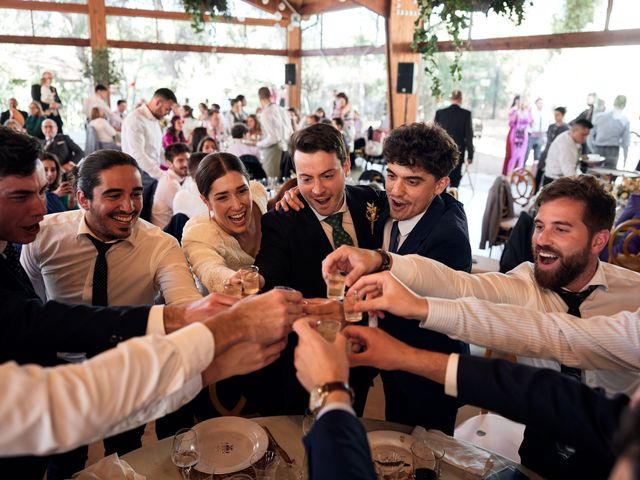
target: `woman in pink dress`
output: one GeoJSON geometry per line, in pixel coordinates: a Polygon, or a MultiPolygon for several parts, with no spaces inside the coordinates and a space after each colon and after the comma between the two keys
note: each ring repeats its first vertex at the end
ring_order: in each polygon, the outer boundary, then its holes
{"type": "Polygon", "coordinates": [[[508,175],[514,170],[520,170],[524,168],[525,156],[528,140],[528,130],[533,121],[531,111],[527,103],[519,96],[515,96],[511,111],[509,115],[509,124],[510,128],[507,140],[507,153],[503,167],[502,175],[508,175]]]}

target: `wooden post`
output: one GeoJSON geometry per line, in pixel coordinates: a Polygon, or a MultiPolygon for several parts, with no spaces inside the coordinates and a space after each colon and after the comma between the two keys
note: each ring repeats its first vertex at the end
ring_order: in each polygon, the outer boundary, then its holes
{"type": "Polygon", "coordinates": [[[300,53],[301,47],[301,29],[299,26],[287,31],[287,62],[296,65],[296,81],[295,85],[287,85],[287,103],[289,107],[293,107],[299,110],[301,103],[301,57],[300,53]]]}
{"type": "Polygon", "coordinates": [[[109,60],[107,47],[106,20],[105,0],[88,0],[89,29],[93,78],[94,84],[101,83],[109,87],[109,60]]]}
{"type": "Polygon", "coordinates": [[[417,5],[411,0],[391,0],[389,14],[386,21],[387,39],[387,48],[388,98],[390,127],[395,128],[405,123],[405,116],[408,123],[415,121],[417,100],[417,83],[414,79],[413,93],[409,94],[396,93],[397,85],[398,64],[402,62],[414,63],[414,77],[415,79],[419,65],[420,56],[412,51],[408,46],[413,39],[414,23],[418,13],[417,5]]]}

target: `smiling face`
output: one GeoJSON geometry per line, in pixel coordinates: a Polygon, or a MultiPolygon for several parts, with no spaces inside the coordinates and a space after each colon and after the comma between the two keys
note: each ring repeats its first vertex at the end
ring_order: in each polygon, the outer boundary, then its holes
{"type": "Polygon", "coordinates": [[[34,241],[40,229],[39,223],[47,212],[45,193],[46,183],[43,166],[39,162],[36,170],[29,176],[20,176],[12,175],[0,177],[0,240],[23,244],[27,244],[34,241]]]}
{"type": "Polygon", "coordinates": [[[44,167],[45,176],[46,178],[47,186],[54,184],[57,178],[58,174],[57,166],[55,162],[51,160],[41,160],[44,167]]]}
{"type": "Polygon", "coordinates": [[[322,216],[328,216],[338,211],[344,200],[346,178],[349,174],[350,164],[348,157],[342,166],[336,153],[331,153],[320,150],[314,153],[295,152],[294,157],[300,193],[314,210],[322,216]]]}
{"type": "Polygon", "coordinates": [[[204,153],[213,153],[217,152],[216,145],[214,141],[209,139],[210,140],[205,140],[202,145],[201,151],[204,153]]]}
{"type": "Polygon", "coordinates": [[[180,177],[185,179],[188,175],[188,166],[189,152],[184,152],[174,156],[172,160],[167,162],[169,168],[176,173],[180,177]]]}
{"type": "Polygon", "coordinates": [[[202,197],[203,201],[207,204],[209,209],[212,214],[212,218],[223,230],[232,235],[241,235],[247,231],[251,219],[253,202],[248,180],[241,173],[234,171],[230,171],[213,182],[207,198],[202,197]]]}
{"type": "Polygon", "coordinates": [[[559,198],[542,204],[535,219],[535,227],[532,239],[532,245],[534,260],[534,276],[540,286],[550,289],[556,289],[564,287],[572,291],[579,291],[586,285],[597,269],[598,255],[607,242],[608,238],[608,231],[604,230],[591,235],[583,221],[583,215],[585,207],[583,202],[569,198],[559,198]]]}
{"type": "Polygon", "coordinates": [[[78,200],[82,208],[86,210],[85,218],[89,227],[98,238],[103,241],[122,239],[129,237],[139,216],[142,206],[142,184],[140,172],[132,165],[117,165],[100,172],[100,184],[93,189],[93,199],[88,199],[80,189],[78,193],[78,200]]]}
{"type": "Polygon", "coordinates": [[[387,170],[386,186],[391,216],[395,220],[407,220],[426,211],[435,197],[443,192],[449,184],[449,176],[437,180],[434,175],[421,168],[405,166],[389,163],[387,170]]]}

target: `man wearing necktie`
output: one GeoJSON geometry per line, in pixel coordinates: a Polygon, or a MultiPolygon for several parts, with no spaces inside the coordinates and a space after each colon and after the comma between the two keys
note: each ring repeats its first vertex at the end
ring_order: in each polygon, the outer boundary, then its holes
{"type": "MultiPolygon", "coordinates": [[[[295,133],[290,140],[290,152],[294,160],[300,192],[306,207],[298,211],[270,211],[262,217],[262,237],[260,250],[255,262],[265,279],[265,290],[278,286],[288,286],[301,292],[305,298],[326,298],[326,285],[321,272],[322,259],[340,245],[350,245],[373,249],[381,247],[384,221],[384,197],[370,187],[345,185],[350,172],[350,162],[341,133],[331,125],[315,124],[295,133]]],[[[308,403],[308,395],[296,379],[293,364],[293,351],[296,341],[295,335],[290,335],[288,348],[275,365],[265,369],[262,387],[256,387],[255,396],[261,398],[260,414],[303,414],[308,403]],[[270,388],[268,378],[272,378],[271,385],[279,381],[278,388],[270,388]]],[[[351,382],[356,393],[355,410],[362,415],[372,373],[352,373],[351,382]]],[[[248,383],[259,384],[254,378],[248,383]]]]}

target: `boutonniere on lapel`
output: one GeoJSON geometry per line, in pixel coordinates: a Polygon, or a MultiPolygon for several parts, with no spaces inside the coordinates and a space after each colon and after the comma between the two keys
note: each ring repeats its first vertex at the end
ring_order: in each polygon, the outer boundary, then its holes
{"type": "Polygon", "coordinates": [[[378,220],[379,216],[379,208],[373,203],[367,201],[366,208],[366,216],[367,220],[369,220],[371,228],[371,233],[373,236],[374,230],[374,223],[378,220]]]}

